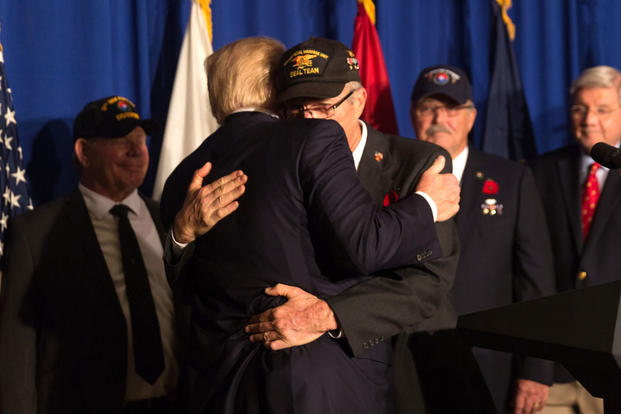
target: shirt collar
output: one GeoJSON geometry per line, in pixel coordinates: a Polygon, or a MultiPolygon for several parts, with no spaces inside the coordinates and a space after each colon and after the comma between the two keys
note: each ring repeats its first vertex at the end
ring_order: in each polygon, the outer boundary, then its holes
{"type": "Polygon", "coordinates": [[[268,115],[274,118],[279,119],[279,116],[275,113],[265,108],[255,107],[243,107],[237,109],[232,112],[232,114],[236,113],[245,112],[260,112],[268,115]]]}
{"type": "Polygon", "coordinates": [[[117,202],[90,189],[79,183],[78,186],[79,190],[82,194],[88,210],[95,218],[100,219],[104,218],[109,212],[111,208],[118,204],[123,204],[129,207],[134,214],[139,213],[140,202],[141,200],[137,190],[134,191],[124,199],[119,202],[117,202]]]}
{"type": "Polygon", "coordinates": [[[362,121],[358,119],[361,129],[361,137],[359,142],[355,148],[352,153],[354,160],[356,170],[357,170],[361,160],[366,143],[367,139],[367,128],[366,124],[362,121]]]}

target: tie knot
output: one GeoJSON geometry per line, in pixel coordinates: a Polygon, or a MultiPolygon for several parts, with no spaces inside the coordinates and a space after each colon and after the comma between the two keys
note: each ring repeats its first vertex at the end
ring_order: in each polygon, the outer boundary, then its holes
{"type": "Polygon", "coordinates": [[[111,214],[120,218],[128,217],[127,216],[130,209],[129,207],[123,204],[118,204],[109,210],[110,214],[111,214]]]}
{"type": "Polygon", "coordinates": [[[595,162],[591,165],[590,170],[590,174],[593,174],[597,172],[597,170],[602,166],[599,163],[595,162]]]}

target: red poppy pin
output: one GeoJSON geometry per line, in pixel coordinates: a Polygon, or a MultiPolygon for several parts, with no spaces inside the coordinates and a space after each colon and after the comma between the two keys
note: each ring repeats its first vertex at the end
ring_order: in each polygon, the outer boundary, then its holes
{"type": "Polygon", "coordinates": [[[398,194],[393,190],[391,190],[385,195],[383,203],[384,206],[388,206],[398,201],[398,194]]]}
{"type": "Polygon", "coordinates": [[[492,195],[497,194],[499,189],[498,183],[491,179],[487,179],[484,183],[483,188],[482,190],[483,194],[492,195]]]}

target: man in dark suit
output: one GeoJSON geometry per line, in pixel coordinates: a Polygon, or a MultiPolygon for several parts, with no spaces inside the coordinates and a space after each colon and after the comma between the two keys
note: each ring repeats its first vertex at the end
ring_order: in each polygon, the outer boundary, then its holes
{"type": "MultiPolygon", "coordinates": [[[[0,412],[14,414],[55,413],[171,413],[172,405],[169,399],[177,384],[179,343],[176,333],[174,300],[165,277],[162,255],[163,230],[160,223],[158,205],[138,195],[137,188],[143,183],[149,160],[145,137],[158,129],[154,122],[140,119],[134,104],[126,98],[113,96],[88,103],[77,116],[74,125],[74,155],[80,178],[79,188],[72,194],[39,207],[10,221],[2,269],[3,281],[0,308],[0,412]],[[140,275],[133,279],[129,277],[124,259],[128,259],[119,230],[127,220],[140,250],[134,257],[135,263],[144,263],[140,275]],[[116,218],[111,211],[122,205],[131,209],[127,218],[116,218]],[[147,305],[136,305],[136,298],[147,305]]],[[[229,190],[239,191],[239,187],[224,188],[222,201],[231,201],[229,190]]],[[[223,204],[223,214],[233,210],[223,204]]]]}
{"type": "MultiPolygon", "coordinates": [[[[532,174],[526,167],[511,161],[480,152],[468,145],[468,135],[474,123],[476,112],[472,99],[472,91],[467,75],[457,67],[438,65],[424,69],[420,74],[412,91],[410,114],[417,138],[440,145],[449,151],[453,160],[453,172],[461,183],[460,210],[456,217],[462,248],[453,293],[454,303],[460,315],[553,293],[553,272],[549,237],[544,230],[546,225],[542,206],[537,194],[532,174]]],[[[544,406],[551,377],[551,362],[529,359],[517,365],[517,372],[512,372],[512,355],[475,348],[475,355],[499,411],[504,413],[510,401],[514,403],[516,413],[530,413],[544,406]],[[512,378],[517,378],[516,384],[512,384],[512,378]]]]}
{"type": "MultiPolygon", "coordinates": [[[[439,147],[393,135],[384,134],[359,119],[366,102],[366,91],[360,82],[357,60],[351,51],[338,41],[318,38],[312,38],[286,51],[279,69],[279,101],[283,102],[288,117],[323,118],[336,120],[344,128],[360,181],[377,206],[387,205],[417,190],[424,171],[431,166],[438,155],[447,155],[439,147]],[[330,69],[330,60],[342,55],[351,66],[352,70],[345,72],[330,69]],[[311,67],[319,71],[305,70],[298,58],[303,55],[309,55],[312,61],[311,67]],[[320,56],[328,56],[327,65],[320,56]]],[[[379,272],[372,278],[324,299],[339,322],[341,330],[337,333],[352,355],[363,357],[377,342],[376,337],[389,338],[405,331],[435,330],[454,327],[456,317],[448,295],[453,283],[458,257],[458,240],[454,223],[443,219],[435,223],[444,256],[420,265],[379,272]]],[[[247,329],[253,341],[264,342],[265,335],[279,339],[269,341],[268,347],[275,349],[296,345],[292,337],[302,337],[307,326],[310,334],[316,325],[321,324],[321,314],[307,315],[306,308],[297,306],[308,294],[302,290],[280,285],[268,291],[269,295],[281,295],[288,298],[288,303],[254,317],[247,329]]],[[[398,381],[398,409],[408,412],[417,404],[425,405],[422,401],[406,402],[405,394],[413,394],[414,389],[404,385],[404,381],[398,381]]],[[[409,354],[401,346],[397,346],[394,354],[400,358],[399,367],[404,366],[403,354],[409,354]]],[[[404,345],[404,337],[396,341],[400,345],[404,345]]],[[[405,370],[394,373],[398,378],[405,370]]],[[[448,164],[444,171],[450,171],[448,164]]]]}
{"type": "MultiPolygon", "coordinates": [[[[327,335],[339,336],[340,325],[332,310],[321,297],[329,297],[368,279],[371,271],[399,266],[413,261],[421,263],[441,255],[431,208],[424,196],[412,195],[383,210],[376,208],[357,179],[343,129],[335,122],[312,120],[277,121],[270,112],[274,105],[269,73],[274,70],[283,51],[266,39],[245,39],[223,47],[208,59],[209,92],[213,111],[222,126],[179,166],[167,181],[162,200],[164,223],[172,223],[174,241],[194,244],[184,249],[183,256],[192,253],[185,266],[183,278],[190,278],[194,317],[193,324],[199,352],[190,364],[188,412],[207,410],[218,412],[335,412],[379,413],[388,411],[389,363],[385,337],[376,334],[356,346],[367,350],[365,357],[351,357],[341,342],[327,335]],[[221,173],[233,168],[242,168],[251,179],[237,213],[221,223],[206,235],[200,236],[177,225],[185,217],[184,190],[194,168],[209,158],[221,173]],[[243,331],[248,317],[281,304],[284,300],[276,296],[282,288],[288,291],[300,311],[295,317],[318,321],[311,330],[287,337],[287,345],[269,329],[260,335],[272,350],[295,345],[279,352],[271,352],[258,344],[249,343],[243,331]],[[418,218],[405,213],[415,205],[418,218]]],[[[458,200],[443,201],[443,178],[438,173],[442,167],[441,160],[423,180],[437,199],[437,217],[452,216],[447,206],[458,200]]],[[[344,48],[328,50],[326,57],[317,56],[316,64],[347,76],[358,69],[350,66],[344,48]]],[[[328,112],[341,107],[336,103],[328,112]]]]}
{"type": "MultiPolygon", "coordinates": [[[[338,41],[314,37],[286,51],[283,57],[278,77],[280,88],[278,98],[284,105],[288,118],[303,117],[308,118],[333,119],[343,127],[361,183],[378,206],[388,205],[420,189],[417,185],[423,174],[439,155],[447,155],[441,148],[401,137],[381,133],[359,119],[366,102],[366,91],[360,83],[357,61],[351,51],[338,41]],[[289,76],[296,70],[295,57],[303,52],[333,55],[341,54],[355,63],[347,77],[329,67],[317,75],[311,71],[306,75],[289,76]]],[[[422,330],[424,322],[435,329],[453,327],[456,319],[446,293],[451,289],[458,256],[457,236],[452,222],[441,217],[435,227],[444,252],[444,259],[425,262],[423,266],[389,272],[332,297],[326,299],[341,324],[343,337],[354,355],[362,354],[377,336],[391,337],[408,327],[418,326],[422,330]],[[434,325],[427,320],[433,313],[434,325]]],[[[260,320],[274,316],[266,314],[260,320]]],[[[323,63],[317,58],[317,67],[323,63]]],[[[444,173],[451,168],[444,166],[444,173]]]]}
{"type": "MultiPolygon", "coordinates": [[[[621,236],[621,177],[617,171],[608,169],[595,163],[589,154],[594,144],[601,142],[618,147],[621,140],[621,115],[619,111],[621,100],[621,73],[612,67],[596,66],[585,70],[574,82],[570,90],[571,99],[570,114],[572,135],[577,139],[576,143],[542,155],[531,163],[544,206],[552,240],[557,290],[562,291],[596,285],[620,279],[617,259],[621,236]]],[[[553,412],[570,412],[575,406],[582,414],[603,413],[602,399],[595,399],[560,365],[556,368],[555,383],[551,388],[548,408],[558,410],[553,412]],[[567,411],[560,411],[562,406],[567,411]]]]}

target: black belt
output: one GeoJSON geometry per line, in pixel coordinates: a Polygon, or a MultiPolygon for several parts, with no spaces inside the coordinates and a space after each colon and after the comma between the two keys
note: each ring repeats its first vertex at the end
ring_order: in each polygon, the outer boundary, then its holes
{"type": "Polygon", "coordinates": [[[173,403],[169,397],[161,397],[155,398],[140,400],[130,401],[125,405],[124,414],[173,414],[173,403]]]}

